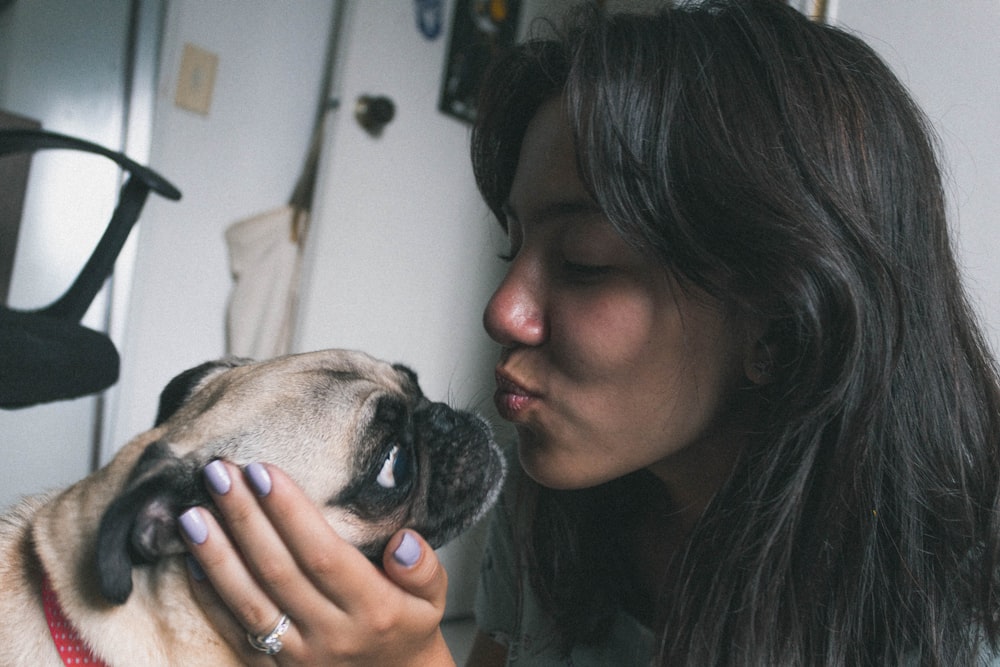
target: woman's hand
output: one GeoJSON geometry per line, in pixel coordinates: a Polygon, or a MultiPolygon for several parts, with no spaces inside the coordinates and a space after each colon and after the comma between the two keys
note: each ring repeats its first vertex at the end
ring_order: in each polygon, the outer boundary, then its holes
{"type": "Polygon", "coordinates": [[[362,553],[339,537],[304,493],[279,469],[258,464],[247,466],[244,476],[236,466],[219,461],[206,468],[208,484],[225,523],[225,531],[204,508],[193,508],[181,516],[182,531],[191,551],[192,591],[216,628],[248,665],[404,665],[454,665],[439,627],[444,610],[448,576],[430,546],[413,531],[400,531],[390,541],[383,558],[384,572],[373,565],[362,553]],[[250,646],[246,633],[265,635],[273,629],[282,614],[287,614],[292,623],[281,639],[282,649],[272,657],[250,646]]]}

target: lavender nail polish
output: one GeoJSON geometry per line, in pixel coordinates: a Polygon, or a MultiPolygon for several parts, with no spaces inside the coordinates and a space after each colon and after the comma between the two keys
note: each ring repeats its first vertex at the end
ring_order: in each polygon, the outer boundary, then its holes
{"type": "Polygon", "coordinates": [[[231,479],[223,462],[219,460],[215,460],[208,464],[204,469],[204,475],[207,482],[212,491],[219,495],[224,495],[231,489],[231,479]]]}
{"type": "Polygon", "coordinates": [[[402,540],[393,553],[393,558],[400,564],[406,567],[412,567],[419,560],[421,553],[420,543],[407,531],[403,536],[402,540]]]}
{"type": "Polygon", "coordinates": [[[207,540],[208,534],[208,529],[200,512],[197,507],[193,507],[181,514],[178,520],[180,527],[188,538],[197,545],[203,544],[207,540]]]}
{"type": "Polygon", "coordinates": [[[248,465],[243,469],[251,486],[258,496],[262,497],[266,496],[270,493],[272,486],[271,478],[265,467],[261,464],[255,462],[248,465]]]}

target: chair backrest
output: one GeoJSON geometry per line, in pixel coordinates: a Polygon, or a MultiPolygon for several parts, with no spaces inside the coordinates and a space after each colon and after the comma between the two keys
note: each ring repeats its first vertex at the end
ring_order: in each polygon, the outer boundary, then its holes
{"type": "Polygon", "coordinates": [[[103,390],[118,380],[119,358],[113,344],[105,335],[82,326],[79,322],[113,270],[115,262],[151,191],[171,200],[178,200],[181,195],[178,189],[159,175],[122,154],[81,139],[42,130],[0,130],[0,155],[49,149],[67,149],[101,155],[117,163],[126,173],[126,179],[120,191],[117,204],[107,228],[90,257],[70,287],[51,304],[36,310],[15,310],[4,305],[0,306],[0,408],[13,408],[81,396],[103,390]]]}

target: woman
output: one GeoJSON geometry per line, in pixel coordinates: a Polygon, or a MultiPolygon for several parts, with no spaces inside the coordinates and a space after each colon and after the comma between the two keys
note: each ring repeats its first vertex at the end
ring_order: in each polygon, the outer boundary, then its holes
{"type": "MultiPolygon", "coordinates": [[[[520,469],[494,517],[476,611],[481,630],[469,664],[843,665],[970,664],[988,660],[1000,642],[997,575],[1000,552],[1000,399],[996,369],[962,291],[947,235],[941,180],[926,124],[902,86],[867,46],[837,30],[810,22],[776,0],[702,3],[639,17],[577,13],[560,39],[528,43],[500,61],[488,78],[473,138],[473,165],[481,191],[510,237],[509,271],[486,308],[484,326],[502,348],[497,373],[499,412],[517,426],[520,469]]],[[[218,501],[249,568],[241,565],[217,525],[193,552],[215,585],[194,588],[234,646],[245,646],[244,630],[265,631],[282,611],[294,619],[277,663],[356,661],[361,664],[449,662],[439,629],[445,574],[420,537],[406,532],[389,545],[383,578],[316,524],[281,471],[270,470],[274,491],[258,505],[238,474],[218,501]]]]}

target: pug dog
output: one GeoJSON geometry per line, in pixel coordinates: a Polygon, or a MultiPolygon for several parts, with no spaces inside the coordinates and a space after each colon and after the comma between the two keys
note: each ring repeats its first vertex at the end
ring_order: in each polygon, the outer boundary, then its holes
{"type": "Polygon", "coordinates": [[[390,537],[402,527],[413,528],[437,548],[473,525],[496,501],[504,475],[504,458],[484,419],[425,398],[412,371],[356,351],[327,350],[256,362],[233,359],[207,363],[179,375],[163,390],[155,427],[130,441],[107,465],[64,491],[27,498],[0,518],[0,618],[15,622],[0,661],[6,665],[58,664],[59,656],[43,609],[42,590],[57,602],[64,619],[97,659],[109,665],[237,665],[238,659],[213,629],[190,593],[176,519],[189,506],[212,506],[201,476],[205,465],[219,458],[243,465],[254,461],[273,464],[285,470],[322,510],[333,529],[377,563],[390,537]]]}

